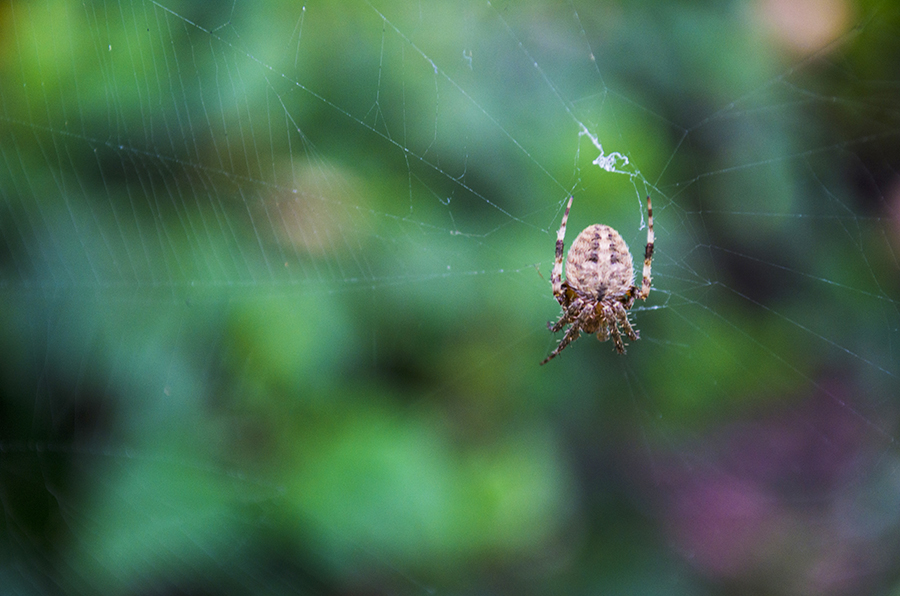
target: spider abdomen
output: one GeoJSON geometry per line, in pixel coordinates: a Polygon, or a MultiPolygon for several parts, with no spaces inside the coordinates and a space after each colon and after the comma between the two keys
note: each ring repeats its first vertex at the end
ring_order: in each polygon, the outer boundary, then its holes
{"type": "Polygon", "coordinates": [[[631,255],[627,245],[619,233],[611,227],[600,224],[594,224],[583,230],[574,241],[569,251],[566,263],[566,279],[569,286],[578,293],[600,300],[607,296],[620,296],[627,292],[633,283],[633,264],[631,255]]]}

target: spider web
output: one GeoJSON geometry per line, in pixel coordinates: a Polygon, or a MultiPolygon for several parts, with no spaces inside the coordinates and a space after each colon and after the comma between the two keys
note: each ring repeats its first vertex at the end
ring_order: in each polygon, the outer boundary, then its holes
{"type": "Polygon", "coordinates": [[[48,2],[0,6],[0,521],[0,582],[6,593],[560,593],[653,592],[884,593],[896,588],[900,493],[897,416],[900,334],[898,119],[900,13],[891,3],[766,1],[711,8],[689,4],[316,2],[215,5],[186,2],[48,2]],[[545,324],[559,316],[549,285],[556,233],[568,196],[574,195],[567,241],[592,222],[619,230],[639,265],[646,236],[645,196],[653,196],[656,242],[650,298],[630,311],[641,337],[622,355],[585,336],[543,367],[537,365],[556,345],[545,324]]]}

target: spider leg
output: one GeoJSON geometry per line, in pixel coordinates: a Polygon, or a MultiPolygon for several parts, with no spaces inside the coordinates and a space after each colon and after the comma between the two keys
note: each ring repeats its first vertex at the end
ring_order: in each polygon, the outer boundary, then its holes
{"type": "Polygon", "coordinates": [[[554,266],[551,273],[551,282],[554,296],[561,305],[565,306],[566,302],[566,293],[567,288],[563,283],[561,278],[563,269],[564,251],[564,241],[568,216],[574,197],[571,195],[567,204],[557,236],[556,245],[554,266]]]}
{"type": "Polygon", "coordinates": [[[647,244],[645,248],[645,255],[643,269],[641,290],[637,296],[642,300],[646,300],[649,294],[651,287],[651,267],[652,257],[654,250],[654,241],[653,218],[651,201],[649,196],[647,197],[648,211],[648,229],[647,244]]]}
{"type": "Polygon", "coordinates": [[[611,333],[615,346],[616,351],[620,354],[624,354],[626,352],[622,338],[617,324],[615,320],[611,320],[608,324],[608,327],[611,333]]]}
{"type": "Polygon", "coordinates": [[[639,334],[632,326],[627,316],[627,312],[621,302],[614,302],[612,308],[615,313],[616,319],[621,326],[625,333],[631,340],[635,341],[639,339],[639,334]]]}
{"type": "Polygon", "coordinates": [[[609,337],[609,326],[608,322],[614,318],[614,315],[605,301],[601,301],[595,305],[595,317],[599,324],[596,334],[597,337],[600,342],[608,341],[609,337]]]}
{"type": "MultiPolygon", "coordinates": [[[[592,316],[592,309],[584,306],[579,299],[576,304],[582,310],[578,312],[574,306],[567,311],[563,317],[573,319],[569,328],[558,345],[548,357],[539,364],[543,365],[553,358],[570,343],[580,337],[580,333],[586,322],[592,316]],[[575,312],[579,313],[574,318],[572,316],[575,312]]],[[[561,323],[557,321],[557,326],[561,323]]]]}
{"type": "Polygon", "coordinates": [[[602,324],[596,335],[600,342],[606,342],[609,338],[609,324],[602,324]]]}
{"type": "Polygon", "coordinates": [[[573,324],[568,330],[560,342],[550,355],[539,364],[544,365],[552,359],[570,343],[580,336],[580,332],[577,324],[573,324]]]}
{"type": "MultiPolygon", "coordinates": [[[[598,340],[602,341],[606,341],[611,334],[617,352],[621,354],[625,354],[625,349],[618,325],[618,321],[622,320],[621,315],[625,314],[624,308],[620,302],[611,302],[602,301],[598,306],[601,327],[597,333],[598,340]]],[[[633,334],[634,331],[625,318],[626,332],[629,328],[633,334]]]]}
{"type": "Polygon", "coordinates": [[[574,322],[578,317],[580,315],[583,308],[583,302],[580,298],[576,298],[567,305],[569,306],[563,305],[563,312],[559,319],[554,323],[548,322],[548,328],[553,334],[559,331],[566,325],[574,322]]]}
{"type": "Polygon", "coordinates": [[[551,333],[555,333],[559,331],[568,324],[572,322],[567,312],[564,312],[561,316],[555,323],[548,321],[547,326],[551,333]]]}

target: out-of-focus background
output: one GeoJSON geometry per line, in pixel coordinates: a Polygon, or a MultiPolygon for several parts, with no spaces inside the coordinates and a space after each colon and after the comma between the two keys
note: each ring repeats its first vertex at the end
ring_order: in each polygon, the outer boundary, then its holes
{"type": "Polygon", "coordinates": [[[122,0],[115,3],[46,1],[0,3],[0,583],[3,594],[886,594],[900,590],[900,15],[896,3],[846,0],[751,0],[727,3],[667,2],[213,2],[122,0]],[[647,234],[644,197],[653,199],[656,239],[652,292],[630,315],[641,336],[623,355],[585,335],[545,366],[537,365],[557,344],[545,325],[560,314],[549,285],[556,232],[570,194],[569,243],[587,224],[605,223],[620,231],[640,263],[647,234]]]}

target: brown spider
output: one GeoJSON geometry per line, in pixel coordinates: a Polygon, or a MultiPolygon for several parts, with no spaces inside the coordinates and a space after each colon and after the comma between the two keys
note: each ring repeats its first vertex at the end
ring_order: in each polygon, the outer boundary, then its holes
{"type": "Polygon", "coordinates": [[[561,317],[554,323],[548,322],[548,328],[555,333],[570,325],[559,344],[540,365],[544,365],[584,332],[597,335],[599,341],[605,341],[612,335],[616,350],[622,355],[626,352],[618,325],[631,340],[639,340],[638,332],[631,326],[627,316],[636,299],[646,300],[651,287],[651,263],[654,247],[653,217],[650,197],[647,198],[648,220],[647,244],[645,250],[642,285],[639,292],[634,283],[633,259],[625,242],[617,231],[606,225],[594,224],[583,230],[571,245],[566,262],[566,280],[562,281],[564,242],[567,220],[574,197],[570,196],[557,237],[555,261],[551,276],[553,294],[562,307],[561,317]]]}

